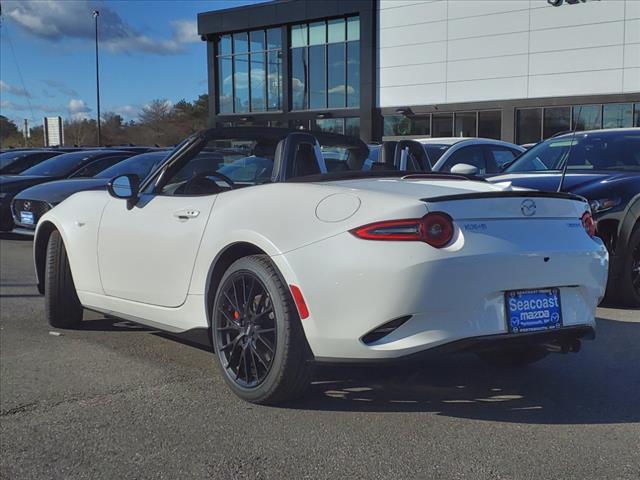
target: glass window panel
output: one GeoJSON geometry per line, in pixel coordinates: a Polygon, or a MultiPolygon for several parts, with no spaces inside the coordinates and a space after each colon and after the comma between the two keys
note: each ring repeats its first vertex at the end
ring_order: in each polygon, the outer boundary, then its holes
{"type": "Polygon", "coordinates": [[[534,108],[532,109],[518,109],[516,117],[516,143],[521,144],[536,143],[541,140],[542,108],[534,108]]]}
{"type": "Polygon", "coordinates": [[[267,41],[267,49],[282,49],[282,33],[281,28],[273,28],[266,31],[267,41]]]}
{"type": "Polygon", "coordinates": [[[553,108],[544,108],[543,135],[544,139],[551,137],[556,134],[562,132],[571,130],[570,121],[570,107],[553,107],[553,108]]]}
{"type": "Polygon", "coordinates": [[[221,55],[230,55],[232,52],[232,48],[231,43],[232,45],[231,36],[229,35],[224,35],[220,37],[218,47],[218,54],[221,55]]]}
{"type": "Polygon", "coordinates": [[[309,46],[309,94],[310,92],[309,108],[313,109],[326,108],[326,95],[327,91],[326,86],[326,78],[325,49],[324,45],[309,46]]]}
{"type": "Polygon", "coordinates": [[[501,139],[501,111],[495,110],[497,111],[482,111],[478,112],[478,137],[496,139],[501,139]]]}
{"type": "Polygon", "coordinates": [[[399,127],[400,123],[405,117],[398,115],[383,116],[383,136],[391,136],[400,135],[402,134],[397,132],[399,132],[399,127]]]}
{"type": "Polygon", "coordinates": [[[360,137],[360,117],[350,117],[345,119],[345,134],[351,136],[358,138],[360,137]]]}
{"type": "Polygon", "coordinates": [[[291,47],[293,48],[305,46],[307,45],[307,24],[302,24],[300,25],[293,25],[291,28],[291,47]]]}
{"type": "Polygon", "coordinates": [[[219,58],[219,78],[218,82],[219,90],[219,109],[220,113],[233,113],[233,85],[232,62],[231,58],[221,57],[223,58],[219,58]]]}
{"type": "Polygon", "coordinates": [[[336,108],[345,107],[346,103],[346,82],[345,59],[345,46],[343,42],[336,44],[331,44],[327,46],[328,90],[328,104],[329,108],[336,108]]]}
{"type": "Polygon", "coordinates": [[[461,113],[455,113],[455,127],[454,132],[455,136],[464,137],[476,137],[476,112],[465,112],[461,113]]]}
{"type": "Polygon", "coordinates": [[[251,92],[251,111],[265,111],[266,87],[265,79],[266,81],[265,55],[264,53],[250,54],[251,68],[250,74],[251,92]]]}
{"type": "Polygon", "coordinates": [[[256,30],[258,31],[253,31],[249,33],[250,39],[250,50],[253,52],[257,52],[265,50],[265,34],[264,30],[256,30]]]}
{"type": "Polygon", "coordinates": [[[347,107],[359,107],[360,95],[360,44],[357,42],[347,42],[347,107]]]}
{"type": "Polygon", "coordinates": [[[346,33],[345,28],[345,18],[339,19],[328,20],[328,43],[344,42],[346,33]]]}
{"type": "Polygon", "coordinates": [[[433,130],[432,137],[449,137],[453,136],[453,114],[433,114],[433,130]]]}
{"type": "Polygon", "coordinates": [[[323,21],[319,22],[309,23],[309,45],[318,45],[326,43],[326,23],[323,21]]]}
{"type": "Polygon", "coordinates": [[[430,136],[430,116],[428,115],[407,117],[408,116],[396,115],[386,116],[383,118],[384,136],[394,136],[417,135],[430,136]]]}
{"type": "Polygon", "coordinates": [[[268,100],[267,107],[268,110],[282,110],[282,51],[271,51],[267,53],[268,70],[267,85],[267,96],[268,100]]]}
{"type": "Polygon", "coordinates": [[[633,122],[633,104],[605,104],[603,107],[603,128],[627,128],[632,126],[633,122]]]}
{"type": "Polygon", "coordinates": [[[347,40],[351,41],[360,40],[360,25],[359,16],[354,16],[356,17],[351,17],[347,18],[347,40]]]}
{"type": "Polygon", "coordinates": [[[235,107],[235,112],[247,112],[249,109],[249,84],[248,80],[249,76],[249,60],[248,55],[235,55],[233,58],[234,67],[235,101],[234,103],[235,107]]]}
{"type": "Polygon", "coordinates": [[[635,105],[634,103],[634,121],[633,126],[636,127],[640,127],[640,103],[636,103],[635,105]]]}
{"type": "Polygon", "coordinates": [[[573,107],[573,120],[574,128],[579,131],[587,130],[600,129],[602,122],[602,110],[601,105],[582,105],[573,107]]]}
{"type": "Polygon", "coordinates": [[[315,120],[315,126],[314,130],[319,130],[325,132],[344,134],[344,119],[340,118],[331,118],[329,119],[319,119],[315,120]]]}
{"type": "Polygon", "coordinates": [[[234,54],[243,53],[247,53],[248,49],[248,36],[247,32],[241,32],[233,34],[233,42],[234,54]]]}
{"type": "Polygon", "coordinates": [[[308,109],[308,73],[307,50],[306,46],[301,48],[295,48],[291,50],[292,62],[292,106],[294,110],[308,109]]]}

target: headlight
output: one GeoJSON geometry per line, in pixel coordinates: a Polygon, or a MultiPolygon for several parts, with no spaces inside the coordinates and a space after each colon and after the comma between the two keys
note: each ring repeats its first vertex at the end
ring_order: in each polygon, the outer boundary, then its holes
{"type": "Polygon", "coordinates": [[[607,198],[605,199],[598,199],[590,201],[590,206],[593,214],[598,213],[608,210],[617,206],[621,203],[621,198],[607,198]]]}
{"type": "Polygon", "coordinates": [[[0,192],[0,199],[1,199],[5,198],[8,194],[8,192],[0,192]]]}

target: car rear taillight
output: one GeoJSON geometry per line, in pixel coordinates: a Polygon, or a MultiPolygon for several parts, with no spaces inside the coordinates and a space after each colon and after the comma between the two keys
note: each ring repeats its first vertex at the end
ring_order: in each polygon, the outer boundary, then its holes
{"type": "Polygon", "coordinates": [[[377,222],[353,229],[350,233],[359,238],[368,240],[389,241],[421,241],[437,248],[441,248],[445,246],[452,240],[454,231],[453,222],[450,216],[445,213],[439,212],[432,212],[419,219],[392,220],[377,222]]]}
{"type": "Polygon", "coordinates": [[[586,232],[587,232],[590,237],[594,237],[596,232],[596,226],[592,216],[590,212],[586,212],[582,215],[581,220],[582,224],[586,232]]]}

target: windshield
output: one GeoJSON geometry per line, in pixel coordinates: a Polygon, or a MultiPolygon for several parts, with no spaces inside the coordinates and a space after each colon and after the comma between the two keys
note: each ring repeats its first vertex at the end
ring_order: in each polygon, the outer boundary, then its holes
{"type": "Polygon", "coordinates": [[[95,155],[95,152],[90,152],[82,151],[80,152],[66,153],[49,159],[22,172],[23,175],[49,176],[52,177],[64,177],[70,174],[87,160],[91,158],[92,154],[95,155]]]}
{"type": "Polygon", "coordinates": [[[169,152],[155,152],[137,155],[116,164],[95,175],[95,178],[111,179],[124,174],[133,174],[137,176],[142,180],[166,158],[169,152]]]}
{"type": "Polygon", "coordinates": [[[428,143],[423,145],[427,154],[432,167],[433,167],[440,158],[452,145],[440,144],[434,144],[428,143]]]}
{"type": "Polygon", "coordinates": [[[604,131],[593,133],[579,133],[574,136],[568,135],[547,140],[522,153],[516,161],[506,169],[504,173],[557,171],[561,170],[567,161],[567,170],[640,170],[640,132],[608,132],[604,131]]]}

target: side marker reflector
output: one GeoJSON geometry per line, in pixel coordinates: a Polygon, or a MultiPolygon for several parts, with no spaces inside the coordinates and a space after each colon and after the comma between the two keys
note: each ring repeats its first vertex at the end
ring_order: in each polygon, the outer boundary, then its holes
{"type": "Polygon", "coordinates": [[[309,311],[301,291],[297,286],[293,285],[289,285],[290,289],[292,295],[298,311],[301,321],[309,317],[309,311]]]}

